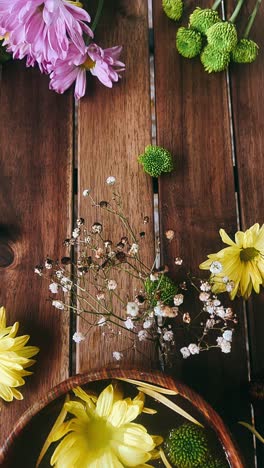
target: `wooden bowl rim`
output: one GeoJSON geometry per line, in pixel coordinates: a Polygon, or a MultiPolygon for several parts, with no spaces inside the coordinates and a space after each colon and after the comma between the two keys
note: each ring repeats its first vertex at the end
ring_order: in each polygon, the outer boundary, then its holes
{"type": "Polygon", "coordinates": [[[204,417],[210,427],[215,431],[226,454],[232,468],[245,468],[241,456],[229,432],[222,419],[210,405],[199,395],[189,387],[173,378],[160,371],[140,370],[132,368],[125,369],[115,368],[101,370],[93,370],[70,377],[56,386],[48,392],[46,396],[36,402],[24,412],[15,424],[11,432],[8,436],[0,451],[0,463],[4,462],[5,458],[11,449],[13,444],[19,436],[22,431],[29,422],[35,416],[50,403],[69,391],[76,386],[88,384],[95,381],[119,378],[128,378],[136,380],[141,380],[173,390],[178,391],[180,395],[190,401],[200,412],[204,417]]]}

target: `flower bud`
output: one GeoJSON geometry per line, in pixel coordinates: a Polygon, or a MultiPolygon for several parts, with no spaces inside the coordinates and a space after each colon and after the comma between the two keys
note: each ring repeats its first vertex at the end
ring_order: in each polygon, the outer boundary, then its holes
{"type": "Polygon", "coordinates": [[[226,22],[220,22],[222,23],[217,23],[212,26],[208,29],[206,34],[208,42],[208,44],[218,50],[229,52],[236,46],[237,42],[237,34],[236,27],[232,23],[226,22]]]}
{"type": "Polygon", "coordinates": [[[196,7],[192,14],[190,15],[189,20],[189,24],[190,28],[194,29],[199,32],[203,34],[206,34],[207,30],[216,23],[221,22],[221,20],[217,12],[211,9],[201,9],[200,7],[196,7]]]}
{"type": "Polygon", "coordinates": [[[257,57],[259,48],[258,44],[256,43],[252,40],[244,38],[240,39],[242,40],[239,40],[236,46],[232,51],[231,56],[233,62],[238,63],[251,63],[255,61],[257,57]]]}
{"type": "Polygon", "coordinates": [[[201,34],[197,31],[183,27],[180,27],[177,32],[176,37],[176,47],[178,51],[183,57],[188,58],[193,58],[198,55],[201,51],[202,47],[202,38],[201,34]]]}

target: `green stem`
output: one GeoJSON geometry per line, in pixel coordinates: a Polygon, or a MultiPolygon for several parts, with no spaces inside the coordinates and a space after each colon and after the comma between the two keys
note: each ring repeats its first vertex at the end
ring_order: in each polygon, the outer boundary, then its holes
{"type": "Polygon", "coordinates": [[[99,0],[97,9],[96,14],[91,27],[92,31],[94,32],[98,24],[102,11],[104,3],[104,0],[99,0]]]}
{"type": "Polygon", "coordinates": [[[244,2],[244,0],[239,0],[234,11],[231,16],[229,20],[230,23],[234,23],[237,17],[244,2]]]}
{"type": "Polygon", "coordinates": [[[222,0],[216,0],[213,5],[211,9],[214,11],[217,9],[220,4],[221,4],[222,0]]]}
{"type": "Polygon", "coordinates": [[[249,34],[255,19],[257,13],[262,0],[257,0],[254,8],[250,16],[243,36],[244,38],[248,38],[249,34]]]}

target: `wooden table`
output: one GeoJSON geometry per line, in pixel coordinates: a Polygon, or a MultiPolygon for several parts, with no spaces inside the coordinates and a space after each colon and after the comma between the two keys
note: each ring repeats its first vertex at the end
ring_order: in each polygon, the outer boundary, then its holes
{"type": "MultiPolygon", "coordinates": [[[[0,86],[1,123],[0,128],[1,169],[0,176],[0,303],[7,307],[10,322],[21,321],[21,331],[31,334],[31,343],[42,348],[33,373],[23,390],[25,400],[2,406],[0,417],[2,443],[21,413],[54,386],[69,376],[93,368],[111,366],[112,344],[105,345],[96,330],[74,353],[71,339],[74,324],[71,318],[51,308],[46,286],[33,272],[35,264],[46,256],[60,256],[64,254],[63,239],[71,234],[73,217],[82,216],[90,223],[95,218],[81,192],[91,186],[96,199],[106,197],[105,178],[114,174],[119,182],[128,214],[138,230],[143,216],[151,216],[148,230],[149,242],[145,252],[146,262],[153,258],[153,187],[151,178],[142,173],[136,158],[151,141],[151,122],[149,56],[149,34],[147,0],[114,0],[107,6],[98,30],[97,39],[104,46],[124,44],[123,57],[127,68],[120,83],[110,90],[89,79],[87,93],[75,109],[71,92],[60,96],[48,90],[48,80],[36,70],[26,70],[23,63],[9,63],[3,68],[0,86]]],[[[169,149],[175,157],[175,172],[160,178],[158,185],[162,260],[172,268],[175,256],[181,256],[194,273],[207,254],[221,248],[218,229],[223,226],[231,236],[237,229],[238,221],[243,229],[263,220],[264,193],[262,189],[264,168],[263,150],[264,64],[262,49],[256,63],[250,66],[231,66],[228,76],[224,73],[211,76],[203,72],[198,60],[186,61],[178,55],[174,48],[176,26],[162,12],[160,0],[153,0],[154,59],[155,65],[155,107],[157,143],[169,149]],[[164,232],[168,229],[175,230],[175,239],[169,243],[165,241],[164,232]]],[[[236,306],[239,317],[239,328],[235,336],[232,354],[228,355],[216,351],[184,361],[179,356],[176,366],[170,372],[200,393],[219,413],[230,428],[244,456],[246,468],[254,467],[254,449],[251,435],[237,423],[238,419],[251,421],[251,410],[246,390],[249,377],[262,371],[264,366],[263,325],[263,294],[248,303],[245,312],[242,303],[236,306]]],[[[263,8],[253,29],[252,39],[262,43],[263,8]]],[[[131,352],[128,362],[136,367],[143,364],[141,355],[131,352]]],[[[257,443],[258,467],[264,466],[263,450],[257,443]]],[[[186,15],[194,8],[196,2],[188,2],[186,15]]],[[[257,413],[256,424],[260,431],[264,426],[257,413]]],[[[244,10],[244,17],[254,4],[251,0],[244,10]]]]}

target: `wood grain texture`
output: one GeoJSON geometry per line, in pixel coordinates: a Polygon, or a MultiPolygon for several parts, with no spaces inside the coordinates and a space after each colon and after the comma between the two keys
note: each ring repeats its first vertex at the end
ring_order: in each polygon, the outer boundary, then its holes
{"type": "MultiPolygon", "coordinates": [[[[244,231],[257,222],[262,225],[264,221],[264,195],[263,188],[264,160],[263,155],[264,139],[263,135],[264,129],[263,117],[264,101],[263,85],[264,79],[263,23],[264,19],[264,9],[261,4],[258,14],[251,31],[250,37],[260,45],[259,55],[255,63],[248,65],[231,65],[231,83],[235,144],[236,162],[237,166],[241,224],[244,231]]],[[[254,295],[248,303],[248,318],[250,339],[251,367],[253,376],[260,375],[264,380],[264,343],[263,339],[264,321],[264,295],[263,290],[259,296],[254,295]]],[[[255,424],[260,432],[264,433],[263,406],[261,411],[257,411],[255,424]]],[[[256,3],[252,0],[244,5],[242,17],[247,18],[256,3]]],[[[258,460],[259,466],[264,466],[264,446],[258,443],[258,460]]],[[[240,26],[240,31],[244,30],[244,20],[240,26]]]]}
{"type": "Polygon", "coordinates": [[[0,130],[0,224],[0,305],[7,307],[8,323],[20,322],[20,334],[31,334],[30,344],[38,346],[41,350],[37,358],[37,364],[32,368],[34,375],[27,378],[26,386],[22,390],[25,400],[1,405],[1,415],[0,446],[22,412],[48,391],[53,386],[68,376],[69,360],[68,343],[68,317],[53,308],[49,300],[48,283],[34,274],[34,266],[49,256],[53,258],[62,255],[62,242],[71,229],[72,163],[72,99],[69,94],[62,97],[48,90],[48,80],[36,70],[26,69],[24,63],[10,63],[3,68],[0,86],[0,104],[2,115],[0,130]]]}
{"type": "MultiPolygon", "coordinates": [[[[102,220],[102,213],[92,208],[87,200],[82,197],[82,191],[89,186],[96,201],[109,200],[111,193],[105,182],[108,176],[116,176],[119,190],[123,197],[124,211],[132,222],[135,232],[146,231],[147,240],[144,244],[143,258],[150,267],[153,262],[153,203],[152,180],[144,174],[137,161],[137,157],[150,142],[150,129],[151,125],[149,87],[148,27],[147,20],[147,1],[121,1],[115,0],[106,6],[98,29],[96,33],[97,41],[103,46],[124,45],[122,57],[126,64],[126,69],[120,82],[114,85],[111,90],[104,87],[93,79],[89,80],[87,96],[80,102],[79,120],[79,215],[86,219],[88,226],[94,222],[102,220]],[[147,226],[143,224],[144,216],[150,216],[150,222],[147,226]]],[[[77,372],[84,371],[94,367],[106,366],[113,360],[112,352],[125,350],[132,344],[122,335],[111,340],[102,336],[102,329],[93,328],[86,340],[77,347],[77,372]]],[[[103,239],[111,238],[116,244],[127,232],[112,218],[106,217],[104,221],[103,239]]],[[[143,354],[134,350],[124,354],[124,359],[132,364],[148,360],[151,367],[153,359],[156,364],[155,352],[147,346],[142,346],[143,354]]],[[[133,298],[133,283],[127,276],[118,279],[118,287],[123,297],[133,298]]],[[[84,331],[83,324],[80,319],[79,330],[84,331]]],[[[118,313],[122,313],[122,309],[116,304],[118,313]]]]}
{"type": "MultiPolygon", "coordinates": [[[[207,254],[220,250],[221,244],[218,232],[220,228],[224,228],[231,234],[237,230],[236,211],[227,87],[225,74],[208,75],[204,72],[199,60],[187,60],[179,56],[175,49],[175,36],[177,25],[166,18],[162,11],[161,1],[154,0],[154,21],[157,125],[157,143],[169,149],[175,157],[175,170],[171,175],[161,178],[159,182],[161,231],[164,260],[169,266],[172,274],[175,274],[174,257],[179,256],[183,258],[187,269],[199,274],[198,265],[205,259],[207,254]],[[175,230],[175,239],[170,243],[165,240],[164,234],[167,229],[175,230]]],[[[175,375],[201,393],[224,418],[238,438],[246,454],[248,466],[253,466],[253,450],[251,437],[239,428],[236,421],[242,418],[250,419],[250,408],[242,389],[247,380],[247,367],[246,342],[242,309],[236,303],[236,310],[239,314],[240,325],[234,339],[233,348],[231,355],[224,355],[216,350],[185,361],[179,356],[177,360],[175,375]]],[[[197,4],[191,1],[186,8],[186,24],[188,15],[197,4]]],[[[201,2],[201,6],[208,6],[208,2],[201,2]]]]}
{"type": "Polygon", "coordinates": [[[75,376],[63,382],[49,392],[42,401],[37,402],[17,421],[11,435],[6,442],[4,448],[4,453],[6,461],[6,468],[14,468],[14,458],[18,461],[23,454],[23,449],[32,434],[27,429],[35,415],[38,415],[42,410],[46,410],[47,405],[73,389],[75,387],[79,385],[83,387],[88,384],[97,381],[111,379],[133,379],[157,385],[175,391],[177,394],[175,403],[180,404],[177,397],[183,397],[192,404],[192,409],[198,410],[197,416],[199,421],[205,423],[215,431],[224,449],[230,463],[231,468],[245,468],[242,460],[237,448],[234,444],[227,428],[217,413],[203,399],[191,389],[185,385],[160,372],[151,372],[147,370],[136,370],[132,368],[124,369],[116,369],[112,368],[108,370],[93,370],[87,373],[75,376]]]}

